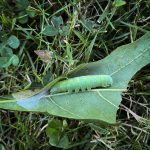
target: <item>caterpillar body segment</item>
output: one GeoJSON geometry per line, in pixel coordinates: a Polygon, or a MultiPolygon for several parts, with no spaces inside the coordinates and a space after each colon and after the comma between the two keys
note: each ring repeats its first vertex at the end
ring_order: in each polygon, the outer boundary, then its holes
{"type": "Polygon", "coordinates": [[[113,80],[112,80],[111,76],[107,75],[90,75],[88,76],[83,76],[71,78],[67,80],[61,81],[55,84],[51,89],[51,93],[55,93],[68,92],[79,92],[80,90],[82,91],[89,90],[93,88],[102,87],[108,87],[112,85],[113,84],[113,80]]]}

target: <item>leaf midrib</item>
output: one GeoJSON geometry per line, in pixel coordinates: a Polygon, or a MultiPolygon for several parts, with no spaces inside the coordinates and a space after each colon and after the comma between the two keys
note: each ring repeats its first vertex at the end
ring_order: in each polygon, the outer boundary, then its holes
{"type": "Polygon", "coordinates": [[[143,57],[141,56],[145,54],[144,53],[148,51],[150,47],[145,49],[144,48],[143,52],[142,52],[133,59],[123,66],[118,69],[109,75],[112,76],[120,71],[129,65],[133,62],[140,57],[143,57]]]}

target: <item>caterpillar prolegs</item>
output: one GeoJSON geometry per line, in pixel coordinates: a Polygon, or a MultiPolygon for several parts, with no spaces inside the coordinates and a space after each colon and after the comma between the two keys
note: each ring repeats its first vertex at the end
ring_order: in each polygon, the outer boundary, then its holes
{"type": "Polygon", "coordinates": [[[61,81],[55,84],[51,89],[51,93],[55,93],[68,92],[74,92],[72,91],[79,92],[80,90],[82,91],[89,90],[93,88],[102,87],[108,87],[112,86],[113,82],[113,80],[111,76],[107,75],[89,75],[87,76],[82,76],[78,77],[70,78],[66,80],[61,81]]]}

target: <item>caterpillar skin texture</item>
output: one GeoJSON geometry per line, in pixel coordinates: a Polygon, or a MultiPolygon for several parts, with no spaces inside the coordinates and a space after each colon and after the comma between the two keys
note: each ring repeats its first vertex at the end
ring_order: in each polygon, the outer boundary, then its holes
{"type": "Polygon", "coordinates": [[[55,84],[51,89],[51,93],[69,92],[70,92],[70,93],[74,91],[76,92],[79,92],[81,89],[81,91],[90,90],[93,88],[100,87],[107,87],[112,86],[113,82],[112,78],[110,77],[112,76],[106,75],[91,75],[87,76],[83,76],[71,78],[67,80],[61,81],[55,84]]]}

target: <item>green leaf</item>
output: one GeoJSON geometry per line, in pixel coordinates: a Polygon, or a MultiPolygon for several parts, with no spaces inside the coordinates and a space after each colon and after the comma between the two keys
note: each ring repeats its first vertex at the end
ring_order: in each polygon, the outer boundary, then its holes
{"type": "Polygon", "coordinates": [[[9,61],[10,61],[12,65],[17,66],[19,64],[19,60],[18,56],[17,56],[13,54],[10,58],[9,61]]]}
{"type": "Polygon", "coordinates": [[[5,47],[5,44],[4,43],[0,43],[0,54],[2,52],[5,47]]]}
{"type": "Polygon", "coordinates": [[[38,89],[34,90],[25,90],[15,93],[12,94],[12,96],[16,99],[26,99],[32,97],[34,95],[38,94],[40,90],[41,89],[38,89]]]}
{"type": "Polygon", "coordinates": [[[51,20],[52,24],[57,28],[55,29],[59,29],[61,25],[65,24],[64,23],[63,20],[61,16],[57,17],[58,16],[53,16],[51,20]]]}
{"type": "Polygon", "coordinates": [[[58,34],[58,28],[57,30],[54,26],[50,25],[49,25],[45,26],[45,27],[42,33],[42,34],[48,36],[54,36],[58,34]]]}
{"type": "Polygon", "coordinates": [[[28,7],[28,9],[26,11],[30,18],[36,17],[35,16],[37,12],[33,9],[30,7],[28,7]]]}
{"type": "Polygon", "coordinates": [[[87,30],[92,31],[95,24],[95,22],[90,20],[86,20],[84,19],[80,21],[81,23],[87,30]]]}
{"type": "Polygon", "coordinates": [[[19,15],[18,19],[19,23],[24,24],[28,22],[28,15],[26,11],[21,11],[19,14],[19,15]]]}
{"type": "Polygon", "coordinates": [[[50,70],[48,70],[43,78],[43,84],[45,85],[51,82],[53,79],[52,71],[50,70]]]}
{"type": "Polygon", "coordinates": [[[120,104],[121,100],[121,95],[122,91],[126,90],[128,83],[137,71],[139,71],[141,68],[150,63],[150,32],[149,32],[136,41],[132,43],[119,47],[115,50],[108,56],[102,60],[95,62],[83,65],[80,66],[67,75],[71,77],[86,75],[107,74],[112,76],[114,83],[112,87],[105,89],[101,89],[93,90],[86,92],[74,93],[70,94],[64,93],[53,95],[48,95],[49,91],[44,91],[34,96],[24,100],[21,99],[0,101],[0,108],[7,109],[24,111],[47,112],[52,115],[70,118],[79,119],[91,119],[98,120],[109,123],[116,123],[116,114],[120,104]]]}
{"type": "Polygon", "coordinates": [[[15,49],[19,47],[20,43],[19,39],[16,37],[16,36],[12,35],[9,37],[7,42],[10,47],[15,49]]]}
{"type": "Polygon", "coordinates": [[[63,26],[61,31],[61,29],[60,28],[59,33],[63,36],[67,36],[69,33],[69,27],[67,26],[63,26]]]}
{"type": "Polygon", "coordinates": [[[0,142],[0,150],[6,150],[4,146],[4,144],[3,146],[0,142]]]}
{"type": "Polygon", "coordinates": [[[0,68],[6,68],[11,64],[7,62],[9,62],[9,58],[7,57],[0,57],[0,68]]]}
{"type": "Polygon", "coordinates": [[[16,3],[17,11],[21,11],[26,9],[28,7],[29,3],[29,1],[27,0],[16,0],[16,3]]]}
{"type": "Polygon", "coordinates": [[[122,0],[114,0],[113,4],[115,7],[119,7],[122,6],[126,4],[126,2],[122,0]]]}
{"type": "Polygon", "coordinates": [[[17,66],[19,62],[19,58],[15,55],[13,54],[12,56],[6,57],[0,57],[0,68],[6,68],[10,66],[12,64],[15,66],[17,66]]]}
{"type": "Polygon", "coordinates": [[[1,56],[4,57],[12,56],[13,54],[13,53],[12,49],[8,47],[4,47],[1,51],[1,56]]]}
{"type": "Polygon", "coordinates": [[[49,143],[53,146],[61,148],[65,148],[69,147],[69,140],[67,134],[61,129],[63,129],[63,125],[59,120],[55,120],[53,119],[49,124],[49,125],[46,130],[46,133],[49,138],[49,143]]]}

